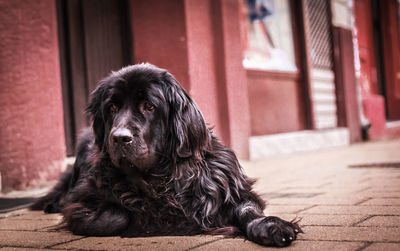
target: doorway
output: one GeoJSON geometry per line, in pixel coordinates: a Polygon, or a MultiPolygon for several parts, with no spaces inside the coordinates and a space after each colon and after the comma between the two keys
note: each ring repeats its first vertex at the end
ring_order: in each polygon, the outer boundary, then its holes
{"type": "Polygon", "coordinates": [[[74,154],[76,139],[82,129],[88,126],[90,122],[88,117],[85,113],[85,109],[87,105],[89,96],[100,80],[106,76],[113,70],[117,70],[126,65],[132,63],[132,42],[129,24],[128,1],[124,0],[57,0],[57,16],[59,36],[60,59],[63,97],[64,121],[67,151],[67,155],[69,156],[74,154]]]}
{"type": "Polygon", "coordinates": [[[364,95],[375,94],[383,96],[385,101],[386,120],[400,120],[400,23],[400,9],[398,1],[391,1],[387,0],[383,1],[373,0],[355,0],[355,12],[361,72],[360,81],[362,91],[364,95]]]}

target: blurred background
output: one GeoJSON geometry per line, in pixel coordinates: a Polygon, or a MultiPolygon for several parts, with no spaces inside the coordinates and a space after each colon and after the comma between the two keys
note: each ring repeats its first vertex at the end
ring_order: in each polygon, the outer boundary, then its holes
{"type": "Polygon", "coordinates": [[[124,0],[0,0],[0,159],[1,193],[36,186],[58,178],[74,151],[77,136],[82,128],[91,124],[84,112],[90,93],[99,81],[111,72],[129,64],[148,62],[169,70],[185,88],[199,105],[208,123],[224,143],[232,147],[241,159],[258,160],[278,155],[347,145],[368,140],[381,140],[400,136],[400,8],[398,0],[124,0]]]}

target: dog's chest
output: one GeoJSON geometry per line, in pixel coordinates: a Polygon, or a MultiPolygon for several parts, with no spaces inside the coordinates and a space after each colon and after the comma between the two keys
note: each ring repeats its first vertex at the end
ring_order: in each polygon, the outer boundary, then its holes
{"type": "Polygon", "coordinates": [[[173,233],[178,235],[180,230],[198,233],[199,226],[194,221],[186,217],[186,215],[182,208],[175,199],[173,191],[168,189],[165,184],[150,182],[130,184],[130,188],[120,193],[119,200],[122,206],[130,212],[131,224],[132,229],[130,230],[135,236],[162,235],[173,233]]]}
{"type": "Polygon", "coordinates": [[[175,199],[175,194],[172,189],[170,189],[166,181],[162,179],[148,179],[146,180],[140,177],[123,177],[119,176],[112,179],[107,180],[106,184],[97,188],[102,190],[106,200],[110,200],[114,203],[118,203],[130,211],[138,213],[151,213],[154,211],[159,212],[159,214],[180,215],[183,213],[178,203],[175,199]]]}

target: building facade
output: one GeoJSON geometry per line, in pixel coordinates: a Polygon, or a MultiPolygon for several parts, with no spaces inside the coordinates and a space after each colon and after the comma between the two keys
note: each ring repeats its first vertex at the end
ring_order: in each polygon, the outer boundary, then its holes
{"type": "Polygon", "coordinates": [[[16,1],[0,0],[0,84],[0,170],[2,191],[21,189],[57,178],[64,166],[66,156],[72,156],[78,132],[91,123],[84,111],[89,95],[99,80],[111,72],[129,64],[148,62],[169,70],[196,101],[216,135],[235,150],[240,158],[258,159],[278,154],[337,146],[369,139],[377,140],[400,136],[400,89],[399,2],[395,0],[301,0],[172,0],[67,0],[16,1]]]}

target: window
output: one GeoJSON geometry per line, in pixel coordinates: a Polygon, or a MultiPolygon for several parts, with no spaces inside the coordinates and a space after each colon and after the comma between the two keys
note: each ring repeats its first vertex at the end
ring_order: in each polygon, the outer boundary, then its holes
{"type": "Polygon", "coordinates": [[[244,11],[246,22],[246,32],[243,39],[245,47],[243,64],[245,68],[271,70],[292,71],[296,71],[292,26],[290,12],[290,7],[289,0],[244,0],[244,11]]]}

